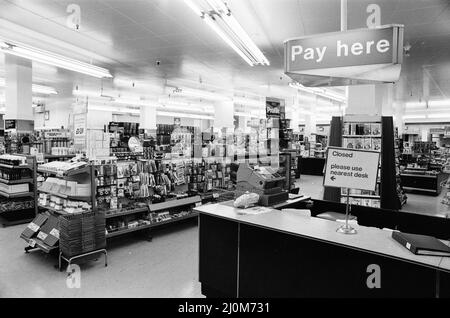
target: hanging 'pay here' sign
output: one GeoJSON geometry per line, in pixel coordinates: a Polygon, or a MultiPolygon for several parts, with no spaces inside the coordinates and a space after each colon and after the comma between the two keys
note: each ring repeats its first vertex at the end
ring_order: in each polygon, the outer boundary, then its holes
{"type": "Polygon", "coordinates": [[[378,168],[380,157],[380,153],[375,151],[368,151],[334,147],[328,147],[327,156],[326,168],[324,180],[324,186],[357,189],[375,191],[377,180],[378,168]]]}

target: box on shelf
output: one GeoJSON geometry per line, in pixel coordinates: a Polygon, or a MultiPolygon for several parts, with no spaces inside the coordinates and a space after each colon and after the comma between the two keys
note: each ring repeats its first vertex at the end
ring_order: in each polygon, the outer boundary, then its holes
{"type": "Polygon", "coordinates": [[[10,194],[15,194],[19,193],[28,192],[29,190],[29,184],[27,183],[21,184],[9,185],[4,183],[0,183],[0,191],[10,194]]]}

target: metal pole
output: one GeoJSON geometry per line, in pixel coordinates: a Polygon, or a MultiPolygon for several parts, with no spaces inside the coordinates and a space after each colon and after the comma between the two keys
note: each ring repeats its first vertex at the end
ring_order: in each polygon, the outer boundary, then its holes
{"type": "Polygon", "coordinates": [[[347,31],[347,0],[341,0],[341,31],[347,31]]]}
{"type": "Polygon", "coordinates": [[[348,224],[349,214],[349,202],[350,192],[349,194],[350,189],[348,188],[347,187],[347,191],[346,208],[346,219],[345,228],[347,229],[349,228],[348,224]]]}

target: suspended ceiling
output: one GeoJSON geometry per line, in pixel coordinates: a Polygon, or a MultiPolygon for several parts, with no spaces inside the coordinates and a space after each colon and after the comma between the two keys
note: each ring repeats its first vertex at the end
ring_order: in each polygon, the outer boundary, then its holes
{"type": "MultiPolygon", "coordinates": [[[[152,94],[167,80],[192,86],[202,86],[214,90],[233,89],[245,93],[289,97],[294,91],[286,85],[291,81],[283,73],[283,41],[289,38],[318,33],[337,31],[340,27],[340,0],[228,0],[229,4],[234,15],[269,60],[272,65],[250,67],[186,6],[182,0],[0,0],[0,34],[38,47],[57,52],[110,69],[118,79],[129,79],[139,84],[136,88],[140,94],[152,94]],[[81,22],[79,30],[70,29],[66,24],[67,17],[66,8],[71,2],[81,6],[81,22]]],[[[381,6],[381,24],[399,23],[405,25],[405,43],[410,45],[409,55],[405,57],[401,80],[396,86],[396,99],[417,100],[426,95],[436,99],[450,98],[450,0],[348,0],[348,29],[365,27],[368,14],[366,10],[368,4],[375,3],[381,6]]],[[[36,65],[34,72],[34,82],[51,85],[68,92],[76,85],[85,89],[94,89],[117,86],[127,90],[132,87],[124,82],[102,81],[77,74],[48,67],[36,65]]]]}

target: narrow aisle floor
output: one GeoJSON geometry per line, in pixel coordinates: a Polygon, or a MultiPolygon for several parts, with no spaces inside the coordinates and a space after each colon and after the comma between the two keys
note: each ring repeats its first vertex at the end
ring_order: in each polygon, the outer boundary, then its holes
{"type": "Polygon", "coordinates": [[[43,253],[39,251],[28,254],[24,253],[25,242],[19,236],[26,224],[7,228],[0,228],[0,297],[161,297],[165,298],[192,297],[202,297],[198,280],[198,227],[192,223],[174,225],[169,228],[158,231],[151,242],[137,236],[133,236],[117,238],[108,244],[108,267],[104,267],[103,255],[98,260],[81,264],[81,289],[69,289],[66,284],[67,273],[61,272],[54,268],[57,258],[43,253]]]}

